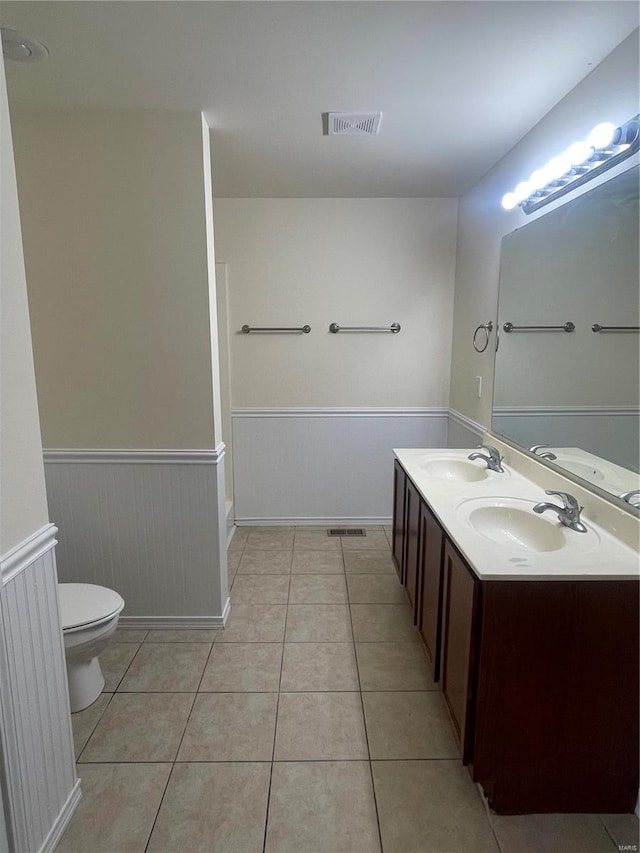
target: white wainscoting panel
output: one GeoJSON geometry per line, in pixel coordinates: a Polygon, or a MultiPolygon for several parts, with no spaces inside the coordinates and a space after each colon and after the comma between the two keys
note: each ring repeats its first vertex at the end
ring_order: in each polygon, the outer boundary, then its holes
{"type": "Polygon", "coordinates": [[[59,617],[55,555],[55,527],[49,524],[2,558],[2,585],[1,602],[2,624],[0,675],[2,690],[2,738],[6,768],[6,791],[9,808],[9,830],[12,848],[19,852],[52,851],[71,816],[80,795],[79,781],[76,776],[63,641],[59,617]]]}
{"type": "Polygon", "coordinates": [[[451,448],[471,448],[480,444],[486,431],[485,427],[455,410],[449,409],[448,436],[448,442],[447,446],[451,448]]]}
{"type": "Polygon", "coordinates": [[[639,412],[637,407],[495,407],[492,421],[494,431],[509,438],[525,448],[542,443],[557,447],[580,447],[625,468],[637,471],[639,466],[639,412]]]}
{"type": "Polygon", "coordinates": [[[233,409],[234,483],[235,518],[237,524],[323,524],[334,523],[373,524],[388,523],[392,516],[393,460],[392,448],[397,447],[445,447],[447,442],[447,408],[390,409],[302,408],[276,408],[272,409],[233,409]]]}
{"type": "Polygon", "coordinates": [[[130,625],[137,621],[147,626],[222,627],[227,599],[226,532],[224,490],[224,444],[212,451],[45,450],[44,454],[46,483],[50,514],[59,526],[58,567],[60,581],[97,583],[117,590],[125,600],[121,623],[130,625]]]}

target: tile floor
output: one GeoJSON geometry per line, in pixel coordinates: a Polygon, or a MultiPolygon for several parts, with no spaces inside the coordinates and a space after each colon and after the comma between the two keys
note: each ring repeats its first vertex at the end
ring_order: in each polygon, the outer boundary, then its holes
{"type": "Polygon", "coordinates": [[[83,799],[57,850],[84,853],[135,853],[139,851],[241,853],[506,853],[608,853],[638,843],[638,822],[633,816],[559,815],[501,817],[490,815],[460,761],[440,695],[431,678],[391,561],[388,528],[369,528],[365,539],[327,537],[324,528],[239,528],[228,551],[232,612],[225,631],[121,631],[102,657],[106,691],[90,708],[72,717],[83,799]]]}

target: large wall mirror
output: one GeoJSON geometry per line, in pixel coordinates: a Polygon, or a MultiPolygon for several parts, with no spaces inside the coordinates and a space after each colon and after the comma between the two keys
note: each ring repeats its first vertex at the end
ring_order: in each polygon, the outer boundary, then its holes
{"type": "Polygon", "coordinates": [[[627,495],[640,487],[639,391],[640,387],[639,280],[639,170],[636,166],[506,236],[502,241],[498,318],[499,337],[494,386],[493,431],[542,457],[597,487],[635,506],[640,503],[640,495],[627,495]]]}

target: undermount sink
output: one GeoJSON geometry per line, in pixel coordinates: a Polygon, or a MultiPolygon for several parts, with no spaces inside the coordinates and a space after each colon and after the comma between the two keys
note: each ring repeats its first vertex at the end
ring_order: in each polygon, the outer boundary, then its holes
{"type": "Polygon", "coordinates": [[[451,481],[460,481],[467,482],[480,481],[486,479],[488,475],[486,467],[482,467],[469,461],[453,458],[443,458],[427,462],[422,467],[424,473],[428,476],[451,481]]]}
{"type": "Polygon", "coordinates": [[[568,553],[583,553],[598,547],[599,537],[591,528],[585,533],[578,533],[562,525],[552,511],[548,511],[544,516],[533,514],[534,502],[516,498],[504,498],[494,497],[465,500],[459,505],[457,514],[473,528],[475,532],[497,544],[509,548],[527,552],[540,553],[559,551],[566,548],[568,553]]]}

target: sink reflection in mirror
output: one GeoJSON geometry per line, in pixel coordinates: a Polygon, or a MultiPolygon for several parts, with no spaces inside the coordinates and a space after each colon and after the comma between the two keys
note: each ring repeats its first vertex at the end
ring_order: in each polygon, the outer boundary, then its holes
{"type": "Polygon", "coordinates": [[[542,554],[566,549],[567,553],[583,553],[597,549],[601,540],[595,530],[588,526],[586,534],[579,534],[562,525],[555,519],[534,514],[533,509],[536,502],[518,498],[498,497],[481,497],[462,501],[457,510],[458,517],[465,522],[477,533],[487,539],[508,549],[542,554]]]}
{"type": "Polygon", "coordinates": [[[635,166],[505,236],[501,247],[498,321],[500,340],[496,358],[492,430],[525,449],[548,444],[537,455],[552,467],[558,467],[615,496],[638,487],[640,462],[639,409],[640,336],[637,325],[639,313],[639,231],[638,198],[639,167],[635,166]],[[502,331],[506,322],[519,326],[561,326],[568,320],[576,325],[571,334],[560,331],[502,331]],[[592,331],[593,324],[624,329],[592,331]],[[551,451],[558,459],[545,458],[545,451],[551,451]]]}

